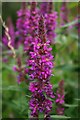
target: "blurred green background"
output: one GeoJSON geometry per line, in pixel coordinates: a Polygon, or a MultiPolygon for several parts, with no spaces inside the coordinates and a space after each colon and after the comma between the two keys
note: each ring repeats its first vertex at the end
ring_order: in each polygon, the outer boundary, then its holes
{"type": "MultiPolygon", "coordinates": [[[[55,56],[54,61],[55,66],[53,70],[54,77],[51,77],[51,82],[53,85],[53,89],[55,92],[58,86],[58,82],[63,79],[65,83],[65,108],[64,119],[66,115],[66,117],[77,118],[78,116],[79,110],[78,112],[79,108],[78,104],[80,103],[80,100],[78,96],[79,95],[78,86],[78,45],[78,37],[77,30],[74,26],[72,29],[68,30],[68,34],[63,34],[65,30],[66,31],[67,27],[63,28],[57,27],[56,31],[57,35],[56,40],[56,44],[52,46],[53,49],[52,54],[55,56]]],[[[6,49],[4,50],[3,51],[3,57],[5,57],[9,59],[7,63],[2,62],[2,88],[3,92],[2,97],[2,114],[3,118],[29,118],[30,112],[28,104],[30,97],[31,94],[28,89],[28,85],[24,83],[24,82],[19,85],[17,83],[17,73],[12,70],[12,67],[16,64],[15,60],[9,57],[8,56],[6,49]]],[[[21,6],[21,3],[15,2],[17,3],[11,2],[5,2],[3,3],[2,4],[2,12],[3,20],[7,21],[6,20],[8,16],[11,16],[14,26],[16,27],[17,13],[16,15],[17,10],[19,10],[21,6]]],[[[77,11],[78,3],[76,3],[70,2],[72,3],[67,3],[67,6],[70,11],[69,12],[69,20],[72,21],[74,21],[74,20],[77,15],[77,11]]],[[[63,3],[56,2],[54,3],[55,9],[58,13],[58,27],[60,23],[60,17],[59,17],[61,5],[63,3]]],[[[53,104],[53,108],[51,114],[52,118],[55,118],[56,113],[55,110],[55,104],[53,104]]],[[[71,25],[71,23],[68,25],[67,26],[71,25]]]]}

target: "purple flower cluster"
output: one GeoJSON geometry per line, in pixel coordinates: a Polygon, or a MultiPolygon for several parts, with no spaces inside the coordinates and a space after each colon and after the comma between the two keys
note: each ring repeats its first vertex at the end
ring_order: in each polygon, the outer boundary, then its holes
{"type": "Polygon", "coordinates": [[[51,111],[52,107],[52,103],[51,99],[50,101],[48,97],[54,98],[54,96],[52,92],[52,85],[49,83],[43,83],[43,84],[40,82],[40,83],[38,82],[35,82],[31,83],[29,88],[33,94],[32,93],[32,97],[30,101],[30,108],[32,112],[31,111],[31,115],[34,117],[37,117],[39,114],[39,112],[45,112],[43,113],[47,116],[51,111]],[[41,87],[41,84],[43,85],[41,87]]]}
{"type": "Polygon", "coordinates": [[[47,37],[50,41],[51,44],[54,44],[55,43],[55,39],[56,35],[55,31],[57,24],[56,20],[57,22],[57,16],[58,18],[57,13],[58,12],[53,11],[53,2],[47,2],[46,4],[44,3],[40,4],[42,5],[40,6],[45,8],[45,11],[44,9],[41,10],[43,15],[44,15],[46,27],[46,31],[47,37]],[[46,6],[47,7],[45,7],[45,6],[46,6]],[[43,13],[43,11],[44,11],[44,12],[43,13]]]}
{"type": "MultiPolygon", "coordinates": [[[[18,17],[17,24],[17,30],[16,34],[18,38],[19,37],[20,44],[22,43],[24,46],[24,50],[27,54],[27,56],[30,57],[30,55],[29,55],[32,50],[33,52],[33,47],[32,42],[35,41],[36,31],[38,27],[38,21],[37,23],[38,19],[38,10],[36,8],[36,2],[33,2],[29,5],[31,5],[31,8],[30,9],[26,9],[26,3],[23,3],[22,5],[22,9],[21,9],[17,12],[19,19],[18,17]]],[[[28,81],[26,80],[25,79],[25,78],[27,71],[28,64],[27,63],[26,68],[23,69],[25,70],[21,69],[21,68],[18,64],[17,62],[18,68],[14,67],[16,68],[13,69],[19,73],[18,78],[18,80],[17,80],[19,84],[23,81],[28,81]]],[[[29,61],[27,60],[30,58],[26,59],[26,61],[29,61]]],[[[20,59],[19,60],[20,62],[20,59]]]]}
{"type": "Polygon", "coordinates": [[[55,42],[55,39],[56,35],[55,30],[57,26],[57,21],[58,15],[57,17],[57,12],[53,11],[53,3],[51,2],[49,3],[48,4],[48,12],[46,16],[45,15],[46,26],[47,32],[47,36],[51,43],[52,44],[56,43],[55,42]]]}
{"type": "Polygon", "coordinates": [[[30,15],[28,19],[29,22],[28,27],[29,27],[28,30],[28,35],[25,40],[24,45],[24,50],[28,53],[31,51],[33,51],[32,42],[35,41],[35,38],[37,34],[38,24],[38,9],[36,7],[37,3],[36,2],[32,2],[31,4],[30,15]]]}
{"type": "Polygon", "coordinates": [[[38,25],[38,17],[39,19],[38,13],[38,9],[35,7],[37,7],[37,3],[36,2],[32,2],[31,4],[30,15],[30,20],[29,18],[30,24],[30,31],[29,32],[32,37],[35,37],[37,33],[38,25]]]}
{"type": "Polygon", "coordinates": [[[16,24],[17,31],[16,32],[16,37],[18,37],[18,39],[19,43],[18,41],[19,45],[18,46],[22,43],[23,45],[26,38],[27,39],[28,30],[29,28],[29,23],[30,11],[26,8],[26,4],[24,1],[22,4],[22,7],[17,13],[18,18],[16,24]]]}
{"type": "Polygon", "coordinates": [[[64,81],[62,79],[59,83],[59,86],[56,94],[56,98],[57,110],[56,111],[58,115],[63,115],[64,113],[64,106],[63,108],[64,100],[64,81]]]}
{"type": "Polygon", "coordinates": [[[49,114],[51,110],[52,106],[52,101],[48,98],[53,98],[55,97],[52,90],[52,86],[49,81],[51,76],[53,66],[52,59],[53,61],[53,56],[51,55],[51,51],[52,49],[48,46],[50,45],[50,41],[46,41],[46,38],[44,24],[44,19],[42,15],[39,20],[39,28],[38,33],[39,33],[38,37],[33,43],[32,41],[33,47],[33,52],[30,52],[30,59],[28,60],[28,64],[30,67],[30,69],[28,69],[28,73],[31,80],[32,80],[36,79],[37,81],[38,82],[34,82],[30,83],[30,87],[29,88],[32,93],[32,97],[30,101],[31,114],[34,117],[38,117],[39,112],[44,112],[45,116],[47,117],[49,114]]]}
{"type": "Polygon", "coordinates": [[[48,2],[44,2],[42,3],[41,4],[40,9],[40,13],[44,16],[46,13],[47,15],[47,10],[48,2]]]}
{"type": "MultiPolygon", "coordinates": [[[[48,18],[48,12],[43,18],[42,14],[40,17],[39,15],[39,11],[36,7],[36,2],[33,2],[32,1],[30,10],[27,12],[26,9],[22,9],[18,12],[18,16],[20,17],[17,21],[18,34],[17,35],[22,35],[22,37],[20,36],[20,39],[23,39],[24,45],[24,51],[26,51],[28,56],[28,59],[26,59],[26,69],[24,70],[20,68],[23,68],[19,66],[19,74],[18,81],[19,83],[25,79],[23,79],[26,71],[26,75],[27,73],[29,77],[28,80],[32,80],[33,82],[30,83],[29,89],[32,93],[32,95],[29,105],[30,103],[31,115],[34,117],[38,117],[40,111],[44,113],[44,118],[45,118],[49,117],[50,111],[51,113],[52,105],[52,100],[49,98],[53,98],[52,99],[55,97],[53,93],[52,86],[50,83],[50,78],[52,74],[52,69],[54,65],[53,66],[52,60],[53,62],[53,57],[51,53],[52,48],[49,47],[51,42],[48,36],[50,34],[46,34],[46,30],[45,32],[46,26],[51,32],[51,30],[55,29],[55,24],[54,22],[56,18],[56,13],[54,13],[54,15],[51,13],[49,13],[49,16],[51,16],[50,22],[46,21],[46,18],[48,18]],[[48,24],[50,25],[47,27],[45,24],[46,24],[48,24]],[[52,27],[50,27],[54,25],[54,28],[52,27]],[[28,15],[26,15],[26,11],[27,13],[28,15]],[[44,22],[45,20],[45,23],[44,25],[44,22]],[[51,24],[48,23],[52,23],[51,22],[53,23],[51,24]],[[24,16],[24,20],[23,18],[24,16]],[[26,17],[27,16],[29,17],[26,17]],[[22,23],[24,24],[21,24],[22,23]],[[30,67],[27,67],[28,66],[30,67]]],[[[48,31],[47,33],[49,33],[48,31]]]]}
{"type": "Polygon", "coordinates": [[[28,61],[28,66],[33,66],[29,69],[30,71],[29,71],[29,75],[32,79],[36,79],[37,78],[42,80],[43,78],[44,80],[49,78],[51,76],[51,72],[52,72],[51,68],[53,68],[53,64],[52,61],[53,57],[50,52],[52,49],[53,48],[49,48],[49,41],[48,41],[45,43],[41,43],[41,39],[39,38],[38,37],[34,43],[33,41],[33,47],[34,51],[32,52],[30,52],[30,59],[28,61]],[[32,72],[30,73],[31,70],[32,71],[34,72],[32,72]],[[36,70],[36,74],[35,72],[36,70]]]}

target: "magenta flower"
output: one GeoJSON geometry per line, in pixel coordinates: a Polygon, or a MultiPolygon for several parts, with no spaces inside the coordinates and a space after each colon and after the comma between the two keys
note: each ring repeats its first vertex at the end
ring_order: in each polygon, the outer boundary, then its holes
{"type": "Polygon", "coordinates": [[[26,4],[24,1],[22,4],[22,7],[17,13],[18,18],[16,24],[17,31],[16,32],[16,37],[18,37],[18,42],[19,40],[18,45],[19,43],[18,47],[21,43],[24,44],[24,42],[27,36],[29,27],[29,23],[30,11],[26,8],[26,4]]]}
{"type": "Polygon", "coordinates": [[[55,98],[55,97],[52,91],[52,85],[48,82],[46,82],[42,83],[41,90],[40,87],[40,83],[38,82],[33,82],[31,83],[30,84],[29,89],[32,93],[37,92],[41,92],[45,93],[47,97],[55,98]]]}
{"type": "Polygon", "coordinates": [[[41,9],[40,13],[41,11],[44,16],[45,20],[46,33],[47,37],[50,41],[51,44],[54,44],[55,40],[54,42],[56,35],[55,31],[57,24],[56,20],[57,22],[57,16],[58,18],[57,14],[58,13],[54,11],[53,8],[53,2],[45,2],[40,5],[45,9],[43,13],[43,9],[41,9]]]}
{"type": "Polygon", "coordinates": [[[38,83],[36,82],[32,82],[31,84],[30,82],[29,90],[32,92],[34,92],[38,90],[38,83]]]}
{"type": "MultiPolygon", "coordinates": [[[[20,43],[24,44],[24,50],[27,54],[29,59],[30,56],[31,55],[29,55],[32,50],[33,52],[33,46],[32,42],[35,41],[35,38],[34,38],[36,34],[37,24],[38,24],[37,19],[37,15],[36,2],[32,2],[31,5],[30,3],[31,7],[29,11],[26,7],[26,3],[23,2],[22,4],[22,8],[17,12],[19,19],[18,17],[17,24],[17,30],[16,34],[20,42],[18,43],[22,44],[20,43]]],[[[25,73],[26,71],[26,75],[29,70],[27,72],[27,68],[23,68],[25,69],[23,70],[20,69],[22,68],[18,68],[22,71],[18,71],[19,75],[18,76],[18,83],[20,83],[20,82],[25,80],[25,73]]],[[[34,79],[33,77],[35,76],[31,75],[30,74],[30,78],[33,79],[34,79]]],[[[29,65],[27,63],[26,67],[29,65]]],[[[25,60],[28,61],[28,59],[25,60]]]]}
{"type": "Polygon", "coordinates": [[[30,15],[30,19],[29,17],[30,24],[29,25],[30,27],[29,32],[32,37],[35,37],[37,33],[38,25],[38,20],[39,16],[38,15],[38,9],[36,7],[37,3],[36,2],[32,2],[31,4],[30,15]]]}
{"type": "Polygon", "coordinates": [[[29,26],[28,31],[28,35],[25,40],[24,45],[24,51],[26,51],[29,55],[29,52],[33,51],[33,46],[32,42],[36,41],[35,40],[35,36],[37,36],[38,22],[38,9],[36,7],[37,3],[35,2],[33,2],[29,5],[31,5],[30,11],[30,15],[28,21],[29,19],[29,25],[28,23],[29,26]]]}
{"type": "Polygon", "coordinates": [[[30,108],[32,112],[31,113],[32,116],[34,117],[38,117],[38,112],[44,112],[47,117],[47,114],[49,114],[51,110],[52,106],[52,104],[51,100],[47,99],[43,94],[42,92],[37,92],[32,95],[32,99],[30,101],[30,108]]]}
{"type": "Polygon", "coordinates": [[[52,44],[56,43],[55,42],[55,38],[56,36],[55,30],[57,25],[56,19],[57,21],[57,12],[54,11],[53,13],[48,13],[48,15],[46,15],[45,19],[47,32],[47,36],[51,43],[52,44]]]}
{"type": "Polygon", "coordinates": [[[48,98],[53,98],[55,97],[53,93],[52,86],[50,83],[50,79],[52,71],[53,66],[52,59],[53,61],[53,56],[51,55],[51,51],[52,49],[48,46],[50,45],[50,41],[48,40],[47,42],[46,37],[44,23],[44,19],[42,15],[39,20],[38,37],[35,38],[35,41],[32,42],[33,46],[33,51],[29,54],[30,56],[28,61],[28,65],[31,67],[28,69],[28,74],[30,78],[28,79],[32,80],[36,79],[38,81],[30,83],[29,89],[32,93],[32,97],[30,101],[31,116],[32,115],[34,117],[38,117],[39,113],[39,112],[43,112],[46,117],[49,115],[52,107],[52,101],[48,98]]]}
{"type": "Polygon", "coordinates": [[[43,17],[46,13],[47,15],[47,8],[48,2],[42,2],[40,6],[40,13],[42,13],[43,17]]]}
{"type": "Polygon", "coordinates": [[[56,99],[56,103],[63,104],[64,102],[64,95],[61,96],[59,93],[57,96],[59,98],[56,99]]]}

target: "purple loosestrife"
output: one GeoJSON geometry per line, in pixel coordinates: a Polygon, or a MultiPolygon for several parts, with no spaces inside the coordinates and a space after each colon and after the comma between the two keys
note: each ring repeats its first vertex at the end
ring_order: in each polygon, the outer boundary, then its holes
{"type": "MultiPolygon", "coordinates": [[[[17,37],[19,38],[15,41],[18,43],[17,47],[19,47],[19,46],[24,44],[24,42],[27,37],[29,26],[29,11],[26,7],[26,2],[23,2],[22,4],[22,8],[17,12],[18,18],[16,24],[17,31],[16,32],[16,37],[17,37]]],[[[18,72],[17,82],[20,84],[22,81],[26,81],[25,78],[25,68],[22,67],[21,56],[18,56],[17,61],[17,68],[15,65],[13,68],[14,71],[18,72]]]]}
{"type": "MultiPolygon", "coordinates": [[[[27,52],[28,58],[27,60],[26,58],[26,62],[27,66],[31,67],[29,66],[31,66],[30,62],[30,59],[32,59],[31,53],[35,50],[34,49],[33,47],[35,42],[36,42],[38,27],[38,20],[39,18],[38,13],[38,9],[35,7],[37,7],[37,3],[35,2],[33,2],[29,5],[31,5],[30,13],[29,22],[29,35],[25,41],[24,45],[25,47],[25,51],[27,52]]],[[[35,72],[34,71],[34,69],[32,69],[26,68],[26,72],[27,74],[31,74],[29,81],[31,79],[34,79],[31,73],[35,72]]],[[[34,55],[35,57],[35,54],[34,55]]]]}
{"type": "Polygon", "coordinates": [[[61,23],[59,24],[63,25],[69,22],[68,17],[68,13],[67,2],[63,2],[61,8],[60,17],[61,23]]]}
{"type": "MultiPolygon", "coordinates": [[[[8,17],[6,23],[6,24],[9,29],[9,34],[11,38],[11,44],[14,48],[15,46],[15,34],[14,27],[12,21],[10,17],[8,17]]],[[[3,38],[2,39],[3,44],[6,46],[8,46],[8,43],[9,41],[6,35],[4,34],[3,38]]]]}
{"type": "Polygon", "coordinates": [[[38,9],[35,7],[37,7],[37,3],[36,2],[32,2],[31,5],[30,16],[30,20],[29,18],[30,22],[30,31],[29,31],[31,36],[34,37],[35,37],[36,33],[37,35],[38,23],[38,9]]]}
{"type": "MultiPolygon", "coordinates": [[[[38,11],[36,8],[36,2],[33,2],[29,5],[31,5],[31,9],[28,11],[26,8],[26,6],[24,2],[22,5],[24,7],[21,7],[25,9],[20,9],[22,10],[18,11],[18,16],[20,16],[20,17],[17,22],[18,27],[18,31],[16,32],[21,36],[19,36],[23,41],[21,42],[24,42],[24,50],[27,54],[27,58],[26,60],[27,64],[25,68],[24,67],[24,71],[18,64],[18,68],[14,67],[13,69],[19,73],[18,78],[18,83],[21,83],[22,81],[26,81],[25,78],[26,74],[25,76],[25,71],[27,75],[29,72],[33,72],[29,69],[28,70],[29,65],[27,61],[28,61],[29,58],[30,60],[30,52],[34,51],[33,50],[33,46],[32,42],[35,41],[36,37],[36,33],[38,32],[36,32],[38,25],[37,19],[38,21],[37,17],[38,18],[37,10],[38,11]],[[28,18],[26,18],[27,16],[28,13],[28,18]]],[[[20,62],[20,59],[19,60],[20,62]]]]}
{"type": "Polygon", "coordinates": [[[31,6],[30,12],[29,23],[28,35],[27,38],[26,38],[24,43],[25,49],[24,50],[29,54],[30,51],[33,51],[32,42],[35,41],[35,38],[37,34],[38,24],[38,9],[36,7],[37,3],[35,2],[33,2],[30,4],[31,6]]]}
{"type": "Polygon", "coordinates": [[[47,8],[48,2],[42,2],[40,6],[40,13],[42,13],[43,17],[47,12],[47,8]]]}
{"type": "Polygon", "coordinates": [[[47,36],[51,43],[52,44],[56,43],[55,42],[55,39],[56,35],[55,30],[57,26],[57,21],[56,23],[57,19],[58,16],[57,15],[57,12],[54,11],[53,8],[53,2],[49,2],[47,6],[47,14],[45,16],[46,26],[47,32],[47,36]]]}
{"type": "Polygon", "coordinates": [[[34,52],[30,52],[30,58],[28,62],[30,67],[30,69],[29,76],[31,80],[37,79],[36,80],[35,82],[31,82],[29,88],[29,89],[32,93],[32,95],[29,105],[30,103],[31,115],[34,117],[38,118],[39,116],[39,112],[44,113],[44,119],[47,119],[47,116],[48,118],[52,108],[52,101],[48,98],[53,98],[55,97],[53,93],[52,86],[50,83],[50,78],[52,74],[50,73],[52,73],[53,63],[52,64],[53,56],[51,55],[51,51],[52,49],[48,46],[50,45],[50,41],[45,39],[47,38],[46,37],[44,24],[44,20],[43,16],[40,16],[39,23],[38,33],[38,37],[35,39],[37,40],[32,42],[34,50],[32,51],[34,52]]]}
{"type": "Polygon", "coordinates": [[[57,12],[56,12],[53,10],[53,2],[45,2],[41,4],[41,8],[44,8],[39,11],[42,13],[45,19],[45,23],[46,23],[46,34],[47,34],[47,38],[49,39],[51,44],[54,44],[54,40],[56,36],[55,29],[56,29],[57,23],[56,21],[57,20],[57,12]],[[45,9],[45,10],[44,10],[45,9]],[[44,12],[43,11],[44,11],[44,12]]]}
{"type": "Polygon", "coordinates": [[[58,115],[63,115],[64,113],[64,106],[63,108],[64,100],[64,81],[62,79],[59,83],[59,87],[56,94],[56,98],[57,110],[56,111],[58,115]]]}
{"type": "MultiPolygon", "coordinates": [[[[29,11],[27,7],[26,9],[26,2],[23,2],[22,5],[22,7],[17,13],[18,18],[16,24],[17,31],[16,32],[16,37],[18,37],[18,41],[20,41],[17,43],[21,44],[24,44],[24,42],[27,36],[29,27],[29,21],[30,11],[29,11]]],[[[19,46],[19,45],[18,44],[18,46],[19,46]]]]}

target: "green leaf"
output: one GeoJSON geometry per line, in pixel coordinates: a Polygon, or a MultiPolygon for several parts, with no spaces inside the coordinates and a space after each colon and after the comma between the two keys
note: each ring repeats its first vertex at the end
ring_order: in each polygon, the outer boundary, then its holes
{"type": "Polygon", "coordinates": [[[77,107],[79,105],[77,104],[64,104],[65,107],[77,107]]]}
{"type": "Polygon", "coordinates": [[[31,96],[30,95],[26,95],[26,97],[31,98],[31,96]]]}
{"type": "Polygon", "coordinates": [[[51,118],[60,118],[58,119],[62,118],[60,119],[64,118],[62,119],[66,118],[70,118],[71,117],[60,115],[51,115],[51,118]]]}
{"type": "Polygon", "coordinates": [[[80,101],[80,99],[79,98],[75,98],[76,101],[80,101]]]}
{"type": "Polygon", "coordinates": [[[78,24],[78,20],[76,20],[71,22],[70,22],[62,26],[61,28],[65,28],[76,24],[77,22],[78,24]]]}

